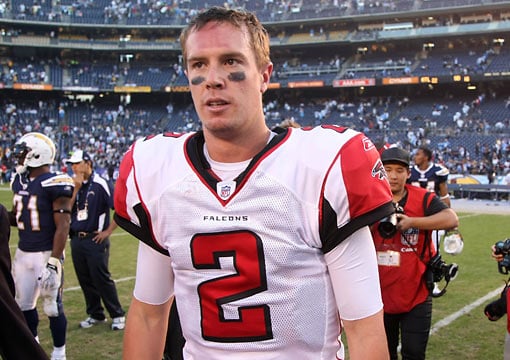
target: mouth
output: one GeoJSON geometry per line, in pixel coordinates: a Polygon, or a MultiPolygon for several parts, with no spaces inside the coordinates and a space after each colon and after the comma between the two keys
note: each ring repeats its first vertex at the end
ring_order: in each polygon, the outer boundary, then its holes
{"type": "Polygon", "coordinates": [[[223,106],[228,104],[229,103],[223,100],[211,100],[206,102],[206,105],[210,107],[216,107],[223,106]]]}

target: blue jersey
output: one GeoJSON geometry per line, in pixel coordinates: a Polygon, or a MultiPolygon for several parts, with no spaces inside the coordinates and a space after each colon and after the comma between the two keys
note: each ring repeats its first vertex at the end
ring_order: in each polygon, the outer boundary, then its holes
{"type": "Polygon", "coordinates": [[[407,182],[413,185],[421,187],[426,189],[431,192],[434,192],[438,195],[440,195],[439,185],[447,181],[448,180],[449,170],[441,164],[430,163],[429,167],[423,171],[416,165],[411,168],[411,173],[410,177],[407,182]]]}
{"type": "Polygon", "coordinates": [[[73,181],[69,175],[49,172],[42,174],[33,180],[29,180],[25,175],[16,174],[11,184],[11,188],[14,194],[13,199],[13,203],[16,214],[16,218],[19,234],[19,242],[18,247],[22,250],[28,252],[34,252],[52,250],[53,246],[53,240],[56,228],[54,220],[53,202],[60,197],[66,197],[71,198],[73,193],[74,185],[73,181]]]}

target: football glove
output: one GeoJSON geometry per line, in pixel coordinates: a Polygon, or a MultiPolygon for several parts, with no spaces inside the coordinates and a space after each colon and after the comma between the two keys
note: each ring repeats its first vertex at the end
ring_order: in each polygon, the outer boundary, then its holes
{"type": "Polygon", "coordinates": [[[53,291],[58,290],[61,284],[62,274],[62,266],[60,260],[54,257],[50,257],[46,266],[43,270],[39,278],[40,286],[42,291],[50,292],[53,291]]]}
{"type": "Polygon", "coordinates": [[[57,289],[49,291],[43,290],[41,288],[41,297],[43,300],[43,310],[45,314],[49,317],[57,317],[59,314],[57,299],[59,290],[57,289]]]}

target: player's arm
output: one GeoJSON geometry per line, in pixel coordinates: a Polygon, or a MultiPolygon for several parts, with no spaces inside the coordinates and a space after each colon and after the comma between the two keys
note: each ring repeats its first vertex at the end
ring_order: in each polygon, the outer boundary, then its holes
{"type": "Polygon", "coordinates": [[[451,203],[449,194],[448,189],[447,182],[443,182],[439,184],[439,196],[442,201],[449,207],[451,207],[451,203]]]}
{"type": "Polygon", "coordinates": [[[380,310],[378,313],[358,320],[343,320],[343,326],[347,335],[348,348],[350,359],[354,360],[356,359],[385,360],[389,359],[388,348],[385,333],[383,315],[383,310],[380,310]]]}
{"type": "Polygon", "coordinates": [[[446,208],[432,215],[420,217],[410,217],[404,214],[397,214],[398,221],[397,228],[402,232],[407,230],[411,228],[415,228],[423,230],[429,230],[444,229],[446,230],[456,228],[459,224],[458,217],[454,210],[450,208],[446,208]]]}
{"type": "Polygon", "coordinates": [[[123,356],[123,360],[137,360],[141,359],[154,360],[162,360],[165,343],[165,336],[167,331],[169,312],[173,298],[169,299],[166,303],[158,305],[153,305],[142,302],[133,297],[129,310],[127,324],[124,335],[123,356]]]}
{"type": "Polygon", "coordinates": [[[142,242],[140,242],[138,251],[137,262],[136,280],[133,295],[133,299],[128,312],[127,321],[124,337],[123,352],[123,360],[129,360],[147,359],[162,360],[168,325],[169,312],[173,300],[173,275],[169,257],[161,254],[142,242]]]}
{"type": "Polygon", "coordinates": [[[65,247],[69,235],[70,227],[72,202],[71,204],[71,198],[62,196],[55,199],[53,203],[53,216],[56,228],[54,236],[53,247],[51,257],[55,258],[60,259],[64,251],[65,247]]]}
{"type": "Polygon", "coordinates": [[[383,307],[375,249],[369,228],[365,226],[351,235],[339,245],[324,256],[328,267],[339,313],[343,322],[348,344],[350,360],[387,360],[389,356],[383,319],[383,307]]]}

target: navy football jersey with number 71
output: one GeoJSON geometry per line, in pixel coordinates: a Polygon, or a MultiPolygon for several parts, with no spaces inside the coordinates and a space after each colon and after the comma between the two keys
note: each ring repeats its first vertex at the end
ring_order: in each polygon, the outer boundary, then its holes
{"type": "Polygon", "coordinates": [[[56,227],[54,221],[53,203],[56,198],[63,197],[67,197],[71,198],[73,192],[74,184],[72,178],[66,174],[59,174],[48,172],[30,180],[25,176],[17,174],[11,184],[11,188],[14,194],[13,199],[13,203],[16,214],[16,219],[19,232],[19,242],[18,247],[22,250],[28,252],[34,252],[51,250],[53,246],[53,239],[56,227]]]}

